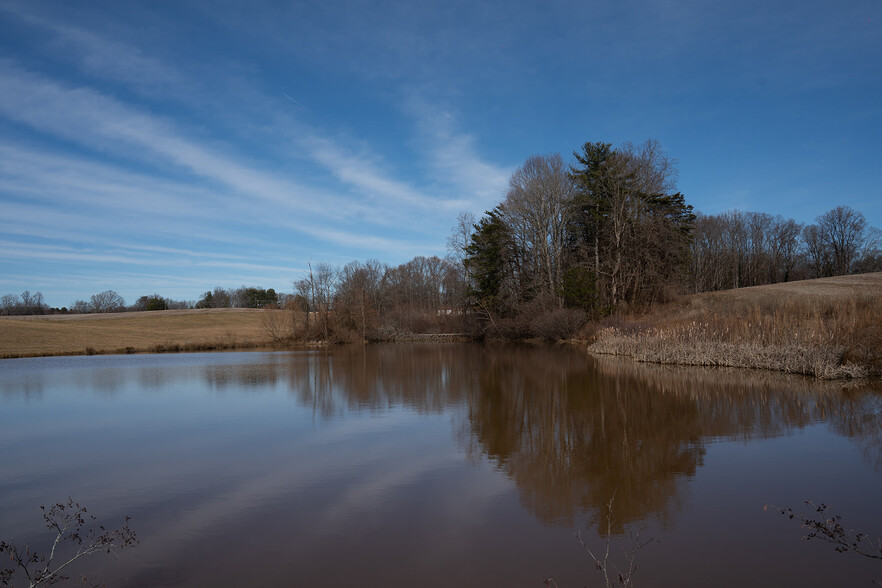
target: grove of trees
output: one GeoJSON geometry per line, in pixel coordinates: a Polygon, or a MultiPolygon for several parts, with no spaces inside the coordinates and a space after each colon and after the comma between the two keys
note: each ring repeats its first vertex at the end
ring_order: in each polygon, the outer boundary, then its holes
{"type": "Polygon", "coordinates": [[[0,316],[33,315],[47,314],[50,310],[48,306],[44,301],[42,292],[38,292],[32,293],[26,289],[20,296],[12,294],[7,294],[0,297],[0,316]]]}
{"type": "Polygon", "coordinates": [[[819,216],[814,224],[804,225],[792,219],[755,212],[732,211],[717,215],[697,214],[677,189],[677,165],[654,140],[638,146],[627,144],[615,148],[608,142],[585,143],[567,168],[559,154],[531,157],[512,175],[505,199],[466,231],[466,216],[461,216],[448,243],[463,265],[470,307],[483,319],[485,332],[537,334],[537,326],[552,313],[578,323],[574,310],[596,318],[621,309],[646,307],[680,293],[708,291],[854,273],[882,271],[881,232],[869,226],[862,213],[841,205],[819,216]]]}
{"type": "Polygon", "coordinates": [[[277,305],[278,297],[274,289],[265,289],[258,287],[249,287],[243,286],[236,289],[225,289],[217,286],[213,291],[206,291],[195,305],[195,308],[262,308],[269,305],[277,305]]]}
{"type": "Polygon", "coordinates": [[[531,157],[513,174],[504,200],[477,223],[465,249],[463,264],[472,305],[481,311],[494,329],[536,331],[543,318],[567,325],[577,323],[586,316],[600,316],[624,305],[648,305],[670,296],[688,277],[691,236],[695,214],[676,188],[677,173],[673,160],[664,153],[657,142],[649,141],[637,147],[629,144],[614,149],[610,143],[587,143],[574,155],[576,163],[567,167],[559,154],[531,157]],[[527,326],[517,319],[526,312],[534,322],[527,326]]]}

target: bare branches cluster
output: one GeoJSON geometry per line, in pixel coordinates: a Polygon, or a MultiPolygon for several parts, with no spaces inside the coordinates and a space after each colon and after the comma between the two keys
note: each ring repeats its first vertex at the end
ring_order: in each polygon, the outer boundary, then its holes
{"type": "Polygon", "coordinates": [[[32,293],[26,289],[20,296],[13,294],[7,294],[0,297],[0,316],[32,315],[36,314],[38,315],[45,314],[50,311],[48,306],[44,301],[42,292],[32,293]]]}
{"type": "Polygon", "coordinates": [[[57,503],[48,508],[40,506],[46,527],[56,534],[48,552],[37,552],[28,545],[18,545],[13,541],[0,541],[0,554],[6,555],[13,567],[0,569],[0,586],[15,586],[19,578],[30,587],[49,586],[68,579],[67,571],[73,563],[87,556],[102,552],[110,553],[130,547],[138,543],[135,533],[128,524],[130,518],[126,517],[125,525],[117,529],[109,530],[99,524],[94,516],[88,514],[87,509],[70,498],[65,502],[57,503]]]}
{"type": "Polygon", "coordinates": [[[341,268],[325,263],[310,264],[306,275],[294,283],[295,295],[284,298],[281,307],[290,312],[290,320],[268,315],[265,327],[268,334],[276,341],[347,341],[388,340],[414,333],[437,333],[453,327],[459,332],[461,320],[465,320],[465,278],[462,266],[451,259],[418,256],[405,263],[392,267],[376,260],[352,261],[341,268]]]}
{"type": "Polygon", "coordinates": [[[841,522],[841,516],[832,512],[832,506],[824,503],[817,504],[811,501],[805,501],[806,506],[813,510],[815,514],[811,515],[772,505],[765,505],[764,510],[772,509],[791,520],[799,521],[803,529],[808,530],[803,538],[807,540],[820,540],[834,545],[835,551],[842,553],[851,552],[868,558],[882,560],[882,538],[873,538],[865,533],[845,528],[841,522]]]}

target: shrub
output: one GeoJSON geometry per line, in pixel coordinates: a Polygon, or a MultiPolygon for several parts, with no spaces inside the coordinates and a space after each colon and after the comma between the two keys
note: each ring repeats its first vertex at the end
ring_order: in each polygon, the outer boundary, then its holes
{"type": "Polygon", "coordinates": [[[571,338],[586,321],[586,312],[581,309],[573,309],[559,308],[540,314],[530,322],[530,330],[534,336],[549,341],[557,341],[571,338]]]}

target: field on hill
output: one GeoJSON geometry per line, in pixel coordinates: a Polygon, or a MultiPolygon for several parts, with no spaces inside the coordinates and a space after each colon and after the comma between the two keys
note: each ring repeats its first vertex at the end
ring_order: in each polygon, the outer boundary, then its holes
{"type": "Polygon", "coordinates": [[[589,329],[589,350],[596,353],[628,356],[640,361],[687,365],[743,367],[770,369],[825,378],[850,378],[882,375],[882,272],[803,281],[692,295],[656,308],[650,313],[637,316],[618,316],[605,320],[589,329]]]}
{"type": "Polygon", "coordinates": [[[265,326],[269,314],[285,312],[253,309],[201,309],[103,314],[0,317],[0,358],[52,355],[77,355],[101,353],[123,353],[251,348],[272,345],[265,326]]]}

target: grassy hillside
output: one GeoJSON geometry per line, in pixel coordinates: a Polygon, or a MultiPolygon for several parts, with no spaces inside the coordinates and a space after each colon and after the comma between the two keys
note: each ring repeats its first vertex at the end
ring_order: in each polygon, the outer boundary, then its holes
{"type": "Polygon", "coordinates": [[[179,351],[242,348],[269,345],[271,340],[264,326],[269,314],[284,312],[247,309],[205,309],[89,315],[65,315],[14,317],[0,317],[0,358],[48,355],[69,355],[99,353],[128,353],[154,351],[179,351]]]}
{"type": "Polygon", "coordinates": [[[694,295],[654,309],[651,313],[638,316],[617,316],[596,325],[588,334],[590,350],[596,353],[628,356],[641,361],[672,364],[761,368],[828,378],[880,376],[882,372],[882,274],[876,273],[795,282],[694,295]]]}

